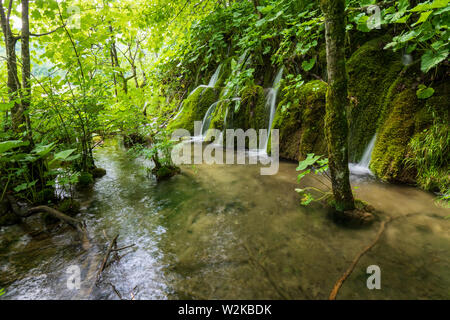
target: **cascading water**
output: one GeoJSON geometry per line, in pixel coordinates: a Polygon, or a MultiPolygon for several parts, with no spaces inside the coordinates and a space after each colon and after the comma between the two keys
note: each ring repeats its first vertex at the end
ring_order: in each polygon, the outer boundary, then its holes
{"type": "MultiPolygon", "coordinates": [[[[205,137],[208,129],[209,129],[212,117],[216,109],[217,105],[221,102],[230,101],[230,99],[223,99],[225,100],[220,100],[212,104],[207,111],[203,119],[202,124],[201,132],[203,137],[205,137]]],[[[231,101],[236,101],[240,100],[239,96],[234,98],[232,98],[231,101]]],[[[227,119],[223,120],[226,121],[226,120],[227,119]]]]}
{"type": "Polygon", "coordinates": [[[356,164],[349,164],[349,166],[351,173],[358,175],[364,175],[368,174],[372,175],[372,172],[370,171],[369,166],[371,159],[372,153],[375,145],[376,139],[376,135],[374,135],[369,143],[366,148],[360,161],[356,164]]]}
{"type": "Polygon", "coordinates": [[[202,122],[202,125],[201,132],[204,138],[204,135],[205,137],[207,131],[209,128],[212,116],[215,110],[217,105],[220,101],[217,101],[210,106],[206,113],[202,122]]]}
{"type": "Polygon", "coordinates": [[[215,86],[218,80],[220,73],[222,65],[223,64],[220,64],[212,76],[208,84],[209,85],[200,85],[193,90],[189,95],[189,96],[196,92],[198,89],[203,88],[211,88],[215,86]]]}
{"type": "Polygon", "coordinates": [[[216,84],[219,77],[222,65],[223,64],[220,64],[212,76],[209,82],[208,87],[214,87],[216,84]]]}
{"type": "Polygon", "coordinates": [[[268,90],[266,98],[266,109],[268,110],[269,114],[268,133],[264,148],[263,149],[265,153],[267,150],[268,141],[270,137],[270,132],[275,114],[276,110],[276,102],[279,86],[279,84],[282,78],[284,67],[281,67],[276,76],[274,80],[273,84],[271,88],[268,88],[268,90]]]}

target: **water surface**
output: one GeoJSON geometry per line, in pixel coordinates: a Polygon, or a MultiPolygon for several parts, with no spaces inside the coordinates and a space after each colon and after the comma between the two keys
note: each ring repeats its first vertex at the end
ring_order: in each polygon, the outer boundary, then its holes
{"type": "Polygon", "coordinates": [[[76,233],[64,226],[46,230],[38,217],[29,218],[25,224],[0,229],[0,286],[7,289],[2,299],[119,299],[112,286],[126,299],[293,299],[326,299],[336,281],[346,270],[355,256],[375,238],[380,222],[388,217],[402,217],[390,223],[378,244],[362,258],[352,274],[344,284],[338,296],[342,299],[450,299],[450,220],[444,219],[450,212],[435,205],[431,194],[409,187],[383,184],[370,178],[355,177],[352,182],[357,197],[368,202],[381,212],[376,223],[368,228],[356,229],[346,228],[333,222],[321,206],[302,207],[294,190],[297,186],[295,163],[281,162],[278,175],[261,177],[259,165],[205,165],[183,166],[182,174],[159,184],[145,171],[146,162],[141,159],[132,160],[120,144],[112,141],[95,152],[97,166],[107,169],[107,175],[96,182],[92,189],[81,193],[82,211],[78,217],[86,221],[92,245],[88,251],[82,249],[76,233]],[[99,285],[94,285],[96,273],[111,238],[118,234],[118,247],[135,244],[121,260],[106,269],[99,285]],[[381,290],[368,290],[366,269],[370,264],[381,267],[381,290]],[[81,268],[81,290],[68,290],[66,269],[74,264],[81,268]]]}

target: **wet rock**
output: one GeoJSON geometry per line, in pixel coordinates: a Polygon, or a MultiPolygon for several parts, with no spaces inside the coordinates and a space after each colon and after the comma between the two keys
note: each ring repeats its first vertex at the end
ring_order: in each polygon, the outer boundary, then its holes
{"type": "Polygon", "coordinates": [[[94,179],[100,178],[106,175],[106,170],[102,168],[94,168],[91,172],[92,175],[94,179]]]}
{"type": "Polygon", "coordinates": [[[156,176],[157,181],[160,181],[168,179],[181,172],[180,168],[179,168],[175,166],[160,166],[162,167],[152,169],[152,173],[156,176]]]}

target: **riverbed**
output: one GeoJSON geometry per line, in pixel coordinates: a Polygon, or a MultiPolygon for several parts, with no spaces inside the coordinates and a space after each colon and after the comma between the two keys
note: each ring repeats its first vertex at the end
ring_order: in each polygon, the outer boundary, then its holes
{"type": "Polygon", "coordinates": [[[78,217],[86,222],[92,246],[86,251],[82,248],[75,232],[65,226],[46,228],[38,217],[29,218],[24,224],[2,228],[0,236],[0,286],[6,293],[1,299],[119,299],[119,294],[124,299],[326,299],[338,278],[345,272],[357,254],[374,240],[381,222],[391,217],[401,217],[388,224],[380,240],[360,261],[339,292],[338,299],[450,299],[450,220],[446,219],[450,211],[434,204],[434,195],[411,187],[385,184],[369,176],[351,178],[356,197],[369,203],[378,211],[376,222],[369,227],[351,228],[336,224],[329,216],[327,210],[318,204],[306,207],[300,205],[299,195],[293,190],[298,186],[296,179],[296,162],[281,162],[278,175],[262,177],[259,165],[184,165],[180,175],[159,183],[147,173],[148,161],[130,158],[120,141],[111,140],[95,151],[96,165],[107,170],[107,175],[97,180],[92,188],[76,195],[82,206],[78,217]],[[119,233],[118,247],[135,245],[119,253],[124,257],[104,270],[100,284],[95,285],[95,276],[110,240],[119,233]],[[368,290],[366,268],[375,264],[381,269],[381,290],[368,290]],[[81,286],[78,290],[67,285],[73,265],[81,271],[81,286]]]}

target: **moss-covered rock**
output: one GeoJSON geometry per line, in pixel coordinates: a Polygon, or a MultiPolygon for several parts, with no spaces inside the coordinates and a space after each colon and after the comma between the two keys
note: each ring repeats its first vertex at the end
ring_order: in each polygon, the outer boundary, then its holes
{"type": "Polygon", "coordinates": [[[222,131],[226,129],[240,129],[247,130],[251,128],[257,131],[260,129],[267,129],[269,120],[269,116],[265,105],[266,101],[264,89],[260,86],[256,85],[248,85],[241,90],[241,99],[225,99],[219,102],[212,114],[209,128],[213,128],[222,131]]]}
{"type": "Polygon", "coordinates": [[[390,87],[398,75],[402,68],[400,56],[390,50],[382,49],[391,37],[387,35],[367,42],[354,52],[347,63],[347,69],[349,77],[348,86],[348,91],[350,99],[349,122],[349,152],[350,160],[354,162],[359,161],[366,147],[377,130],[377,124],[380,117],[383,103],[390,87]]]}
{"type": "Polygon", "coordinates": [[[94,179],[100,178],[106,175],[106,170],[102,168],[93,168],[95,169],[91,170],[91,173],[94,179]]]}
{"type": "Polygon", "coordinates": [[[388,93],[385,98],[379,121],[379,127],[376,141],[372,156],[370,167],[376,176],[386,181],[395,182],[411,182],[414,178],[412,172],[408,172],[404,162],[406,156],[408,143],[415,131],[415,126],[416,120],[415,115],[425,103],[417,98],[416,93],[417,84],[416,79],[420,76],[420,72],[417,67],[411,67],[405,68],[390,87],[388,93]]]}
{"type": "Polygon", "coordinates": [[[70,216],[74,216],[78,213],[79,213],[80,208],[80,204],[78,201],[71,199],[65,199],[59,203],[56,209],[61,212],[66,214],[70,216]]]}
{"type": "Polygon", "coordinates": [[[168,179],[172,177],[181,172],[180,168],[175,166],[167,166],[166,165],[156,168],[157,167],[153,168],[152,172],[155,176],[158,182],[159,181],[160,181],[168,179]]]}
{"type": "Polygon", "coordinates": [[[227,128],[240,129],[246,130],[251,128],[256,130],[261,129],[267,129],[268,123],[269,122],[268,113],[265,107],[265,95],[264,90],[261,86],[255,85],[251,85],[243,88],[241,92],[241,98],[239,107],[237,111],[233,108],[229,110],[226,123],[227,123],[227,128]]]}
{"type": "Polygon", "coordinates": [[[87,172],[81,172],[79,177],[78,178],[78,186],[82,188],[87,187],[93,184],[94,182],[93,176],[91,173],[87,172]]]}
{"type": "Polygon", "coordinates": [[[169,129],[173,129],[182,128],[188,130],[192,134],[194,134],[194,121],[202,121],[204,116],[209,108],[213,103],[217,101],[218,97],[218,89],[205,86],[200,86],[185,99],[183,103],[183,109],[179,116],[175,119],[169,124],[169,129]]]}
{"type": "Polygon", "coordinates": [[[280,155],[282,158],[294,160],[302,160],[306,157],[307,153],[326,154],[326,146],[323,127],[324,123],[325,104],[327,85],[324,81],[314,80],[305,84],[298,89],[292,90],[285,92],[276,112],[272,127],[274,129],[279,129],[279,141],[280,155]]]}

